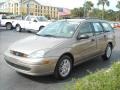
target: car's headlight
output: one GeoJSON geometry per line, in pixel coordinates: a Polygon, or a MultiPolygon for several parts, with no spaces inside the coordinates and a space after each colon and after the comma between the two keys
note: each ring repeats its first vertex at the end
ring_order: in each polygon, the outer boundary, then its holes
{"type": "Polygon", "coordinates": [[[44,55],[46,51],[42,50],[39,50],[41,51],[37,51],[32,53],[27,57],[30,58],[35,58],[36,59],[44,57],[44,55]]]}

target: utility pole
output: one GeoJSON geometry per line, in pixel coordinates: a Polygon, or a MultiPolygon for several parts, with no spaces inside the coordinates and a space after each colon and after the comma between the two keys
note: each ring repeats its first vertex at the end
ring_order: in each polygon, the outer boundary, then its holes
{"type": "Polygon", "coordinates": [[[28,0],[27,9],[27,15],[30,15],[30,0],[28,0]]]}
{"type": "Polygon", "coordinates": [[[86,17],[86,6],[85,3],[86,5],[86,0],[84,0],[84,17],[86,17]]]}
{"type": "Polygon", "coordinates": [[[18,11],[19,13],[18,14],[22,16],[22,0],[19,0],[18,6],[19,10],[18,11]]]}

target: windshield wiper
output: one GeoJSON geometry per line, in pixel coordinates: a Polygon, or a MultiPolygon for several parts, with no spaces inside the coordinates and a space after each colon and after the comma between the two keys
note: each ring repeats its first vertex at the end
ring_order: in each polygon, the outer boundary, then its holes
{"type": "Polygon", "coordinates": [[[42,35],[38,34],[35,35],[46,37],[56,37],[56,36],[49,34],[42,35]]]}
{"type": "Polygon", "coordinates": [[[46,35],[42,35],[40,36],[49,37],[57,37],[55,35],[47,34],[46,35]]]}

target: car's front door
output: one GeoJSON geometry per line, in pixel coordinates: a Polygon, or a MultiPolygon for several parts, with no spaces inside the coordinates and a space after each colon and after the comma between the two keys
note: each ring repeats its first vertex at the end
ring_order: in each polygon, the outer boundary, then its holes
{"type": "Polygon", "coordinates": [[[76,40],[75,49],[74,48],[76,55],[75,53],[76,62],[75,60],[76,63],[85,61],[86,60],[90,58],[91,57],[95,56],[96,52],[96,39],[94,35],[92,27],[90,22],[86,22],[86,23],[81,24],[78,29],[79,32],[77,33],[79,33],[77,37],[82,37],[80,38],[82,39],[79,38],[79,40],[76,40]],[[85,38],[81,36],[88,36],[88,38],[85,38]]]}
{"type": "Polygon", "coordinates": [[[31,20],[30,25],[32,30],[39,30],[40,25],[39,24],[39,20],[38,22],[37,18],[33,17],[31,17],[31,20]]]}
{"type": "Polygon", "coordinates": [[[24,26],[25,29],[31,29],[31,24],[30,26],[31,20],[30,16],[28,16],[25,21],[24,26]]]}

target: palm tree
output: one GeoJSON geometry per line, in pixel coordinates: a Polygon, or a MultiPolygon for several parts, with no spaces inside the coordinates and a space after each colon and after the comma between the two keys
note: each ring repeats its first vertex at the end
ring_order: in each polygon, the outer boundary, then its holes
{"type": "MultiPolygon", "coordinates": [[[[86,12],[88,12],[87,15],[88,15],[90,10],[91,10],[94,5],[91,1],[88,1],[84,3],[84,7],[86,12]]],[[[86,16],[86,15],[85,14],[85,16],[86,16]]]]}
{"type": "Polygon", "coordinates": [[[109,6],[110,3],[109,0],[99,0],[97,4],[98,5],[102,5],[102,19],[104,19],[105,7],[104,9],[105,5],[109,6]]]}
{"type": "Polygon", "coordinates": [[[120,1],[118,1],[116,7],[117,8],[119,9],[119,21],[120,19],[120,1]]]}
{"type": "Polygon", "coordinates": [[[73,17],[83,17],[84,13],[83,7],[79,7],[81,8],[74,8],[71,12],[73,17]]]}

